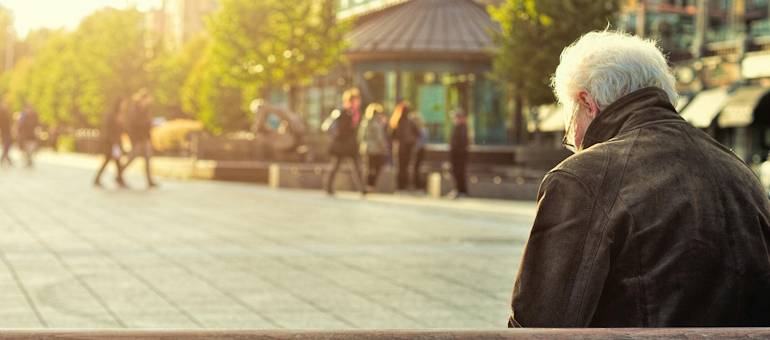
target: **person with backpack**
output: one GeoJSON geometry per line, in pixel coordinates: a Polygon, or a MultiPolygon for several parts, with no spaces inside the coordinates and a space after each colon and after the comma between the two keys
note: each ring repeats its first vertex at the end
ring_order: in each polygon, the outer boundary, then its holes
{"type": "Polygon", "coordinates": [[[322,129],[331,135],[333,139],[330,150],[331,160],[325,190],[329,195],[334,195],[334,183],[337,172],[342,161],[347,161],[351,169],[351,174],[355,185],[360,192],[365,195],[366,191],[363,185],[361,176],[358,156],[359,148],[356,132],[360,118],[359,110],[360,102],[360,93],[358,89],[353,88],[344,92],[343,97],[343,107],[333,112],[329,119],[323,124],[322,129]]]}
{"type": "Polygon", "coordinates": [[[366,108],[364,119],[361,124],[359,131],[360,152],[365,164],[363,179],[366,183],[365,189],[368,193],[374,191],[378,176],[383,165],[384,157],[387,151],[387,139],[384,124],[385,119],[382,114],[383,110],[382,104],[372,103],[366,108]]]}
{"type": "Polygon", "coordinates": [[[426,127],[424,119],[419,111],[413,111],[411,114],[411,120],[419,133],[419,137],[415,145],[413,152],[413,162],[412,182],[415,190],[424,193],[426,189],[425,183],[420,168],[425,157],[425,146],[428,140],[428,131],[426,127]]]}

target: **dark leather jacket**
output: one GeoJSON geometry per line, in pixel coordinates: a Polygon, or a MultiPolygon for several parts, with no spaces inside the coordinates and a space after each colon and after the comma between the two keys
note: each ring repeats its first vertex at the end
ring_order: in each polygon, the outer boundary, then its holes
{"type": "Polygon", "coordinates": [[[679,327],[702,326],[770,326],[770,204],[755,174],[727,149],[680,118],[661,89],[647,88],[632,93],[609,105],[588,127],[583,143],[583,151],[571,156],[551,171],[542,182],[538,197],[538,211],[522,260],[513,293],[509,326],[530,327],[679,327]]]}

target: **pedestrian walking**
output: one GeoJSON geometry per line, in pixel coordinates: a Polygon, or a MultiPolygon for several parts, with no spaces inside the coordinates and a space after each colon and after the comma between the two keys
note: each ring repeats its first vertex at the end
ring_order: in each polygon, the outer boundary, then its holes
{"type": "Polygon", "coordinates": [[[403,102],[397,106],[393,117],[391,117],[392,136],[394,152],[397,156],[396,161],[396,173],[397,193],[404,195],[409,194],[409,167],[414,149],[420,135],[420,133],[412,120],[408,119],[411,111],[409,102],[403,102]]]}
{"type": "Polygon", "coordinates": [[[364,170],[363,179],[366,183],[365,188],[366,192],[371,192],[375,190],[377,180],[384,162],[384,157],[387,151],[387,141],[385,129],[385,119],[382,105],[375,103],[368,105],[362,122],[359,131],[360,153],[364,163],[364,170]]]}
{"type": "Polygon", "coordinates": [[[466,184],[466,167],[468,155],[468,139],[467,118],[464,111],[460,108],[456,108],[451,113],[454,125],[455,125],[451,138],[450,147],[450,159],[455,186],[455,190],[450,194],[450,198],[462,198],[468,196],[466,184]]]}
{"type": "Polygon", "coordinates": [[[27,167],[33,167],[33,155],[37,147],[37,138],[35,131],[39,125],[39,116],[30,103],[26,103],[24,109],[22,110],[18,120],[18,130],[19,146],[25,157],[27,167]]]}
{"type": "Polygon", "coordinates": [[[608,30],[587,33],[563,50],[552,83],[560,103],[567,109],[564,145],[575,153],[547,173],[539,189],[536,216],[525,247],[512,294],[509,327],[600,327],[604,328],[679,327],[770,327],[770,203],[755,173],[732,152],[684,120],[675,109],[679,95],[669,62],[655,41],[608,30]]]}
{"type": "Polygon", "coordinates": [[[414,111],[410,114],[410,118],[419,133],[419,137],[414,148],[412,158],[413,169],[412,174],[412,183],[416,191],[425,192],[426,188],[422,173],[420,169],[425,156],[425,145],[427,144],[428,136],[428,132],[423,117],[419,111],[414,111]]]}
{"type": "Polygon", "coordinates": [[[0,137],[3,145],[2,148],[2,156],[0,159],[0,165],[5,166],[11,166],[12,164],[9,155],[9,151],[12,145],[13,141],[11,134],[12,124],[11,114],[10,110],[9,103],[5,98],[0,103],[0,137]]]}
{"type": "Polygon", "coordinates": [[[100,178],[107,165],[112,161],[115,165],[117,169],[117,174],[116,181],[120,188],[126,188],[123,178],[123,168],[120,159],[124,152],[121,143],[123,117],[126,107],[126,100],[121,97],[117,97],[114,101],[109,110],[103,118],[102,128],[100,136],[100,147],[104,156],[104,160],[96,175],[94,182],[94,186],[101,187],[100,178]]]}
{"type": "Polygon", "coordinates": [[[322,129],[331,135],[333,139],[330,150],[331,160],[325,189],[329,195],[333,195],[335,178],[341,162],[347,161],[351,169],[351,175],[354,183],[359,191],[365,195],[366,191],[362,182],[359,163],[359,146],[357,140],[356,130],[360,119],[360,115],[358,109],[360,105],[360,93],[358,89],[354,88],[344,92],[343,97],[343,107],[333,112],[330,117],[323,124],[322,129]]]}
{"type": "Polygon", "coordinates": [[[148,186],[150,188],[157,187],[157,183],[152,180],[150,168],[151,168],[150,162],[153,149],[151,141],[151,133],[152,124],[149,109],[152,99],[150,93],[145,89],[140,89],[133,97],[128,112],[127,130],[131,143],[131,149],[124,167],[127,168],[132,161],[137,157],[145,157],[145,169],[148,186]]]}

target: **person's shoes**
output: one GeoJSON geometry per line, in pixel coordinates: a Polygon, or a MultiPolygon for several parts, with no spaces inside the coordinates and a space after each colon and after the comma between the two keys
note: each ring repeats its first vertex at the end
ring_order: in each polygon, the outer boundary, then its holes
{"type": "Polygon", "coordinates": [[[454,198],[455,199],[461,199],[466,198],[469,196],[465,193],[461,193],[457,194],[454,198]]]}
{"type": "Polygon", "coordinates": [[[122,189],[130,189],[122,179],[118,179],[117,182],[119,188],[122,189]]]}

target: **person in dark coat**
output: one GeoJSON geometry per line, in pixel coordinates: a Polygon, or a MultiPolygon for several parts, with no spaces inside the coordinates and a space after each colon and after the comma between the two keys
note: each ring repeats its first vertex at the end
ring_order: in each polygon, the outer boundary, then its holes
{"type": "Polygon", "coordinates": [[[157,187],[157,183],[154,182],[151,176],[150,165],[150,160],[152,156],[151,130],[152,124],[149,108],[152,100],[150,93],[145,89],[140,89],[134,96],[129,111],[127,126],[128,133],[131,143],[131,150],[124,168],[128,167],[131,162],[137,157],[145,157],[145,169],[147,181],[150,188],[157,187]]]}
{"type": "Polygon", "coordinates": [[[120,161],[123,151],[121,143],[121,136],[123,132],[122,123],[122,119],[123,113],[126,107],[126,102],[124,98],[118,96],[113,103],[112,106],[103,119],[102,129],[100,136],[101,140],[100,143],[101,150],[105,158],[94,180],[94,185],[101,188],[100,178],[103,172],[110,161],[114,162],[117,169],[117,174],[116,181],[121,188],[126,188],[123,178],[123,167],[120,161]]]}
{"type": "Polygon", "coordinates": [[[425,157],[425,149],[428,139],[428,131],[425,125],[425,121],[419,111],[414,111],[410,114],[410,118],[419,133],[419,137],[415,145],[412,158],[413,160],[412,182],[415,190],[424,192],[426,188],[425,182],[422,174],[420,168],[425,157]]]}
{"type": "Polygon", "coordinates": [[[409,186],[409,167],[416,144],[420,137],[420,133],[417,127],[410,118],[410,106],[408,102],[402,102],[394,115],[397,118],[395,127],[392,132],[392,139],[394,143],[393,149],[397,157],[395,160],[397,171],[395,172],[398,192],[402,194],[408,194],[409,186]]]}
{"type": "Polygon", "coordinates": [[[509,327],[591,327],[614,328],[668,327],[770,327],[770,204],[758,179],[751,169],[728,149],[681,118],[675,109],[678,97],[674,78],[666,59],[654,41],[613,31],[589,32],[563,51],[552,83],[568,115],[564,145],[577,152],[547,173],[539,189],[536,216],[522,257],[512,295],[509,327]]]}
{"type": "Polygon", "coordinates": [[[356,133],[360,116],[359,112],[360,100],[360,92],[354,88],[346,91],[343,95],[343,108],[336,110],[332,114],[333,120],[329,120],[331,126],[326,125],[324,129],[331,133],[333,139],[330,150],[331,160],[327,181],[325,189],[329,195],[334,195],[334,183],[337,172],[342,161],[347,161],[351,169],[351,174],[355,185],[362,194],[366,193],[362,180],[360,170],[360,164],[358,156],[359,152],[359,146],[356,133]]]}
{"type": "Polygon", "coordinates": [[[451,198],[462,198],[468,196],[466,184],[466,167],[468,155],[467,147],[469,143],[468,139],[467,118],[464,111],[458,108],[452,111],[452,118],[455,126],[451,137],[450,146],[450,161],[452,168],[452,172],[455,184],[455,189],[451,198]]]}
{"type": "Polygon", "coordinates": [[[35,131],[39,125],[39,116],[30,103],[26,103],[24,108],[21,112],[18,122],[18,130],[19,146],[26,158],[28,168],[33,166],[33,155],[37,147],[37,136],[35,135],[35,131]]]}
{"type": "Polygon", "coordinates": [[[0,164],[5,165],[12,166],[11,161],[9,157],[9,151],[12,145],[13,141],[11,134],[12,127],[12,123],[11,114],[8,101],[3,99],[0,105],[0,136],[2,141],[3,147],[2,156],[0,159],[0,164]]]}

